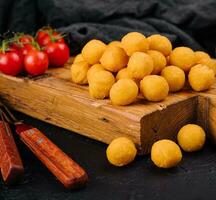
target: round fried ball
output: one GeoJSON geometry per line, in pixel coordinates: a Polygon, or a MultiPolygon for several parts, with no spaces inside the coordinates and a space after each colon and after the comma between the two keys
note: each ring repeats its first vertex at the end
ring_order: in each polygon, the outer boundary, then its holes
{"type": "Polygon", "coordinates": [[[154,67],[153,60],[148,54],[141,52],[136,52],[130,57],[127,68],[133,79],[141,80],[144,76],[150,75],[153,70],[154,67]]]}
{"type": "Polygon", "coordinates": [[[178,143],[183,150],[187,152],[192,152],[200,150],[203,146],[205,142],[206,135],[204,130],[200,126],[193,124],[189,124],[184,126],[183,126],[178,133],[177,137],[178,143]]]}
{"type": "Polygon", "coordinates": [[[109,145],[106,151],[107,158],[110,163],[115,166],[122,167],[120,166],[124,166],[130,163],[135,159],[137,152],[136,148],[133,142],[129,139],[125,137],[120,137],[118,138],[113,140],[109,145]]]}
{"type": "Polygon", "coordinates": [[[160,140],[154,143],[151,150],[151,159],[156,166],[160,168],[169,168],[177,166],[180,162],[182,158],[182,154],[180,149],[178,145],[174,142],[170,140],[164,139],[162,140],[160,140]]]}
{"type": "Polygon", "coordinates": [[[102,41],[94,39],[92,40],[90,40],[83,48],[81,53],[85,61],[92,65],[99,63],[99,61],[101,57],[106,49],[106,43],[105,45],[102,41]]]}
{"type": "Polygon", "coordinates": [[[197,63],[204,65],[205,65],[212,69],[216,75],[216,61],[210,58],[204,58],[198,61],[200,62],[197,63]]]}
{"type": "Polygon", "coordinates": [[[202,51],[195,51],[196,63],[199,64],[199,61],[203,59],[210,59],[210,56],[206,53],[202,51]]]}
{"type": "Polygon", "coordinates": [[[182,69],[186,72],[188,72],[193,65],[195,65],[196,61],[196,57],[194,51],[191,49],[187,47],[177,47],[171,52],[170,57],[170,64],[178,67],[182,69]]]}
{"type": "Polygon", "coordinates": [[[128,68],[124,68],[122,69],[118,72],[116,76],[116,80],[121,80],[119,79],[127,78],[132,79],[132,77],[130,73],[129,72],[128,68]]]}
{"type": "Polygon", "coordinates": [[[190,86],[196,91],[202,91],[206,90],[210,88],[214,81],[214,77],[215,75],[213,70],[208,67],[204,65],[199,64],[193,67],[192,67],[189,73],[188,78],[190,86]]]}
{"type": "Polygon", "coordinates": [[[113,41],[109,43],[108,46],[114,46],[121,47],[122,49],[122,45],[120,41],[113,41]]]}
{"type": "Polygon", "coordinates": [[[84,60],[81,53],[77,55],[74,60],[73,63],[77,63],[83,61],[84,61],[84,60]]]}
{"type": "Polygon", "coordinates": [[[75,63],[71,65],[71,77],[73,82],[79,84],[86,84],[88,83],[87,78],[87,73],[89,69],[90,65],[86,62],[84,61],[80,61],[82,62],[75,63]]]}
{"type": "Polygon", "coordinates": [[[155,50],[161,52],[164,56],[168,56],[171,53],[172,49],[172,45],[170,41],[167,37],[157,34],[156,34],[149,36],[147,39],[149,43],[149,49],[151,50],[155,50]]]}
{"type": "Polygon", "coordinates": [[[150,101],[159,101],[163,100],[167,97],[169,90],[169,86],[165,78],[162,77],[157,75],[151,75],[144,77],[142,81],[140,83],[140,88],[141,92],[146,99],[150,101]]]}
{"type": "Polygon", "coordinates": [[[94,74],[95,72],[104,70],[104,67],[100,64],[96,64],[92,66],[91,66],[87,73],[87,79],[89,83],[90,81],[90,80],[94,74]]]}
{"type": "Polygon", "coordinates": [[[112,72],[116,72],[123,68],[127,65],[128,61],[128,57],[124,50],[122,48],[115,46],[111,46],[107,48],[103,54],[100,60],[101,63],[105,69],[112,72]]]}
{"type": "Polygon", "coordinates": [[[174,92],[181,90],[184,86],[185,82],[185,74],[183,70],[175,66],[168,66],[166,67],[162,70],[161,75],[165,78],[168,83],[169,87],[169,91],[174,92]]]}
{"type": "Polygon", "coordinates": [[[160,73],[166,65],[167,64],[166,59],[166,58],[163,54],[158,51],[153,50],[149,50],[147,53],[153,60],[154,67],[152,73],[150,74],[160,74],[160,73]]]}
{"type": "Polygon", "coordinates": [[[111,102],[115,105],[128,105],[134,102],[135,101],[138,94],[138,87],[136,83],[131,79],[127,79],[121,79],[116,82],[112,87],[110,91],[110,96],[111,102]]]}
{"type": "Polygon", "coordinates": [[[145,52],[149,49],[149,45],[147,40],[145,36],[143,34],[136,32],[130,32],[123,37],[121,41],[122,46],[129,57],[130,56],[136,52],[145,52]]]}
{"type": "Polygon", "coordinates": [[[89,85],[89,92],[91,97],[98,99],[103,99],[109,96],[109,92],[112,86],[115,82],[115,79],[112,73],[108,71],[102,70],[103,71],[99,71],[95,72],[91,79],[90,78],[89,85]]]}

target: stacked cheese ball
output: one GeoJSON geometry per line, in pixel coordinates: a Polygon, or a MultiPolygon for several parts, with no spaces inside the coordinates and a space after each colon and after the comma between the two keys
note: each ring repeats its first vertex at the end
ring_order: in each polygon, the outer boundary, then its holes
{"type": "Polygon", "coordinates": [[[77,55],[71,68],[72,82],[79,84],[89,84],[89,91],[91,96],[97,99],[103,99],[109,97],[114,105],[127,105],[136,101],[139,92],[139,90],[146,100],[151,101],[160,101],[165,99],[169,92],[176,92],[181,90],[184,86],[187,78],[193,90],[198,91],[203,91],[209,89],[213,83],[216,71],[216,63],[207,53],[200,51],[195,52],[191,49],[187,47],[178,47],[172,50],[172,45],[170,41],[167,37],[158,34],[152,35],[146,38],[143,34],[136,32],[127,33],[120,41],[113,41],[107,45],[99,40],[90,40],[83,48],[81,54],[77,55]]]}

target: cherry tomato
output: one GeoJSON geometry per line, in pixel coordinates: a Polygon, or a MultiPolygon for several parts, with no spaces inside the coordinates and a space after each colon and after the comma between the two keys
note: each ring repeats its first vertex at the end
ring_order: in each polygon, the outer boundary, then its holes
{"type": "Polygon", "coordinates": [[[30,43],[34,41],[34,38],[30,35],[22,35],[24,36],[20,36],[19,41],[24,44],[26,44],[30,43]]]}
{"type": "Polygon", "coordinates": [[[33,50],[37,50],[36,47],[30,44],[26,44],[23,46],[24,47],[20,49],[20,53],[24,56],[28,54],[27,53],[33,50]]]}
{"type": "Polygon", "coordinates": [[[52,42],[56,42],[65,43],[65,41],[63,37],[61,37],[61,35],[59,33],[55,32],[52,33],[52,30],[42,30],[38,31],[36,39],[39,45],[43,47],[52,42]]]}
{"type": "Polygon", "coordinates": [[[65,43],[54,42],[52,43],[48,43],[50,44],[46,45],[45,50],[48,56],[49,60],[51,66],[55,67],[59,67],[64,65],[68,60],[70,55],[70,51],[68,47],[65,43]]]}
{"type": "Polygon", "coordinates": [[[10,51],[3,53],[2,51],[0,54],[0,71],[5,74],[15,76],[19,74],[22,70],[23,66],[23,62],[22,58],[18,52],[14,51],[10,51]]]}
{"type": "Polygon", "coordinates": [[[26,71],[27,72],[32,75],[40,75],[44,73],[48,69],[49,61],[47,54],[45,52],[36,50],[34,50],[29,52],[28,52],[26,56],[24,58],[24,67],[26,71]]]}

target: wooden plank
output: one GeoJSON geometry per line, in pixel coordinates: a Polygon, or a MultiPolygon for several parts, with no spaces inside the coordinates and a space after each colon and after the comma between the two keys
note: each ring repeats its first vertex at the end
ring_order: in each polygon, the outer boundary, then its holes
{"type": "MultiPolygon", "coordinates": [[[[205,107],[202,107],[205,97],[204,95],[202,100],[198,97],[199,94],[187,91],[171,94],[164,101],[156,103],[147,102],[141,97],[138,98],[137,102],[129,106],[112,106],[109,100],[96,100],[91,98],[88,93],[88,87],[76,85],[70,81],[70,76],[69,65],[62,68],[50,69],[46,75],[32,79],[12,77],[0,74],[0,84],[1,98],[5,100],[13,109],[47,122],[70,130],[102,142],[108,143],[116,137],[125,136],[130,138],[134,141],[141,153],[149,153],[151,145],[158,139],[167,138],[175,139],[177,133],[180,127],[187,123],[192,123],[199,119],[200,123],[207,113],[203,111],[202,115],[197,116],[197,109],[201,110],[205,107]]],[[[212,123],[212,133],[216,127],[212,123]]],[[[210,109],[210,112],[216,112],[210,109]]]]}

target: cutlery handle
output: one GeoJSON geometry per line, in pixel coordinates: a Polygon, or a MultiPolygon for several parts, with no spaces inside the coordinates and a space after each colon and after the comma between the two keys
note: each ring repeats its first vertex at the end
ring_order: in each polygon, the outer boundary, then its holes
{"type": "Polygon", "coordinates": [[[37,157],[57,178],[66,188],[71,189],[79,187],[85,185],[88,179],[88,177],[86,173],[83,168],[82,168],[53,143],[43,134],[37,129],[35,128],[30,128],[30,129],[23,131],[19,134],[21,139],[37,157]]]}
{"type": "Polygon", "coordinates": [[[2,177],[5,183],[9,185],[13,185],[23,177],[24,171],[23,165],[17,148],[9,125],[8,123],[4,121],[0,121],[0,165],[2,177]]]}

